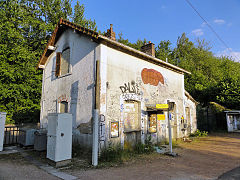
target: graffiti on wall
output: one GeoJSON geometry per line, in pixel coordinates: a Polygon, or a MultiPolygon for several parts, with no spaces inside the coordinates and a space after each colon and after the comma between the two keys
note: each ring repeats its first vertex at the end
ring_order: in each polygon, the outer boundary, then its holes
{"type": "Polygon", "coordinates": [[[149,84],[155,86],[157,86],[159,83],[160,81],[163,85],[164,83],[164,79],[161,73],[153,69],[150,69],[144,68],[141,73],[143,83],[145,84],[149,84]]]}
{"type": "Polygon", "coordinates": [[[118,119],[119,115],[119,110],[115,107],[119,106],[119,96],[116,94],[110,94],[109,99],[109,101],[107,105],[107,109],[108,109],[107,113],[107,117],[111,119],[111,120],[115,120],[118,119]]]}
{"type": "Polygon", "coordinates": [[[118,137],[119,137],[119,122],[117,121],[113,122],[111,122],[111,138],[118,137]]]}
{"type": "Polygon", "coordinates": [[[124,93],[131,93],[138,94],[139,96],[140,92],[139,90],[139,86],[136,82],[135,84],[135,81],[131,81],[131,84],[130,82],[126,83],[124,83],[124,85],[119,87],[123,94],[124,93]]]}
{"type": "Polygon", "coordinates": [[[122,94],[122,96],[121,96],[123,100],[128,101],[126,100],[131,100],[142,101],[142,97],[139,95],[131,93],[125,93],[127,94],[122,94]]]}

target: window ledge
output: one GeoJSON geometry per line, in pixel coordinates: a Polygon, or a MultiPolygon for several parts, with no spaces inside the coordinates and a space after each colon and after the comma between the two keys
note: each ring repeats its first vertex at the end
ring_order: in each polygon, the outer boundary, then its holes
{"type": "Polygon", "coordinates": [[[62,75],[61,75],[56,78],[62,78],[67,76],[72,75],[72,72],[62,75]]]}

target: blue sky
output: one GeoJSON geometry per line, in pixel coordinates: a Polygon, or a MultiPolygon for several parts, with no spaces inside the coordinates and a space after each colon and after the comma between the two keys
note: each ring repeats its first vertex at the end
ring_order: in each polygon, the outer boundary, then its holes
{"type": "MultiPolygon", "coordinates": [[[[124,38],[128,39],[132,42],[136,42],[137,39],[146,39],[152,42],[156,45],[162,40],[170,40],[173,48],[176,44],[177,39],[184,31],[191,40],[194,41],[198,38],[211,42],[212,50],[216,55],[228,55],[233,56],[233,58],[237,57],[236,61],[240,61],[240,0],[189,0],[198,11],[213,28],[228,46],[232,50],[229,50],[222,44],[208,27],[189,5],[185,0],[123,0],[119,1],[109,0],[81,0],[80,3],[85,5],[85,16],[88,18],[95,19],[99,30],[105,31],[109,28],[110,24],[113,24],[113,28],[116,34],[122,33],[124,38]]],[[[77,1],[73,0],[73,6],[77,1]]]]}

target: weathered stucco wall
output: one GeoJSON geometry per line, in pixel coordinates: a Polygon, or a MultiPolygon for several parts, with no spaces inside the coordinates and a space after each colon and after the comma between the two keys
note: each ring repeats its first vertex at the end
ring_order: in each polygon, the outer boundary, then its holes
{"type": "Polygon", "coordinates": [[[184,97],[184,102],[186,110],[185,109],[186,113],[185,118],[186,122],[185,122],[187,125],[186,131],[186,135],[188,135],[195,132],[197,129],[197,125],[196,108],[196,102],[195,102],[190,98],[187,96],[184,97]]]}
{"type": "MultiPolygon", "coordinates": [[[[133,100],[139,102],[140,107],[141,129],[141,140],[143,143],[148,132],[148,122],[149,118],[146,106],[160,104],[166,104],[168,100],[175,103],[175,108],[172,114],[173,119],[172,122],[172,133],[174,138],[181,137],[184,135],[180,129],[181,117],[185,117],[184,88],[184,75],[132,56],[101,44],[101,57],[100,66],[102,71],[100,72],[101,76],[101,83],[100,100],[101,104],[99,113],[105,117],[105,123],[106,135],[105,133],[106,142],[110,140],[115,143],[124,143],[124,115],[125,111],[124,107],[124,103],[129,100],[133,100]],[[161,73],[163,77],[157,85],[155,82],[149,83],[145,81],[142,76],[144,67],[146,72],[151,69],[155,70],[154,73],[161,73]],[[119,122],[119,137],[115,138],[110,138],[110,123],[115,121],[119,122]]],[[[168,137],[167,122],[165,119],[157,122],[158,129],[156,133],[151,133],[152,140],[156,142],[164,138],[168,137]]],[[[165,111],[165,118],[167,115],[165,111]]]]}
{"type": "Polygon", "coordinates": [[[94,91],[95,75],[95,61],[99,56],[99,50],[98,45],[90,39],[91,38],[76,33],[71,30],[68,30],[62,35],[56,44],[57,49],[55,50],[49,58],[44,69],[43,74],[42,98],[41,103],[41,128],[47,128],[47,114],[59,112],[59,106],[61,101],[67,101],[69,113],[73,113],[73,128],[75,129],[73,132],[75,136],[80,143],[88,143],[89,146],[92,140],[91,135],[92,114],[93,110],[95,93],[94,91]],[[56,52],[61,52],[65,47],[70,47],[70,73],[59,77],[55,77],[56,52]]]}
{"type": "MultiPolygon", "coordinates": [[[[136,139],[141,142],[144,142],[147,136],[151,136],[153,142],[158,142],[163,139],[168,138],[167,119],[167,112],[163,112],[163,119],[159,120],[157,115],[156,127],[157,131],[149,133],[149,121],[151,113],[148,108],[159,104],[166,104],[168,100],[175,103],[174,109],[171,113],[172,120],[171,121],[173,138],[178,138],[186,135],[182,130],[183,123],[182,118],[186,118],[186,107],[191,109],[192,115],[195,115],[195,108],[192,102],[185,99],[184,80],[184,75],[133,56],[111,48],[103,44],[98,44],[94,42],[88,37],[79,34],[69,29],[61,36],[56,45],[57,49],[52,53],[47,62],[43,74],[42,98],[41,103],[41,128],[47,128],[47,113],[59,113],[60,101],[67,101],[69,113],[73,114],[73,140],[83,145],[91,146],[92,140],[92,124],[93,110],[95,106],[95,91],[96,61],[99,61],[99,70],[98,74],[99,94],[97,88],[97,105],[100,111],[100,143],[102,147],[111,142],[124,144],[127,140],[136,139]],[[70,73],[59,77],[55,76],[56,53],[63,51],[66,47],[70,47],[70,73]],[[136,119],[140,119],[136,123],[137,130],[125,132],[128,128],[123,125],[127,118],[129,123],[131,118],[128,112],[132,110],[139,113],[133,115],[136,119]],[[111,132],[111,122],[115,127],[119,126],[119,134],[114,134],[113,138],[111,132]]],[[[191,123],[193,130],[196,126],[192,117],[191,123]]],[[[159,111],[154,113],[159,114],[159,111]]]]}

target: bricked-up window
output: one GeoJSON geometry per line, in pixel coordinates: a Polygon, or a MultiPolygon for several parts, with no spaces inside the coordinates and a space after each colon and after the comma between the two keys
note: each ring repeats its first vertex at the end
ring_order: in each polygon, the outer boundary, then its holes
{"type": "Polygon", "coordinates": [[[139,103],[135,101],[126,101],[124,104],[124,132],[141,131],[140,120],[139,103]]]}
{"type": "Polygon", "coordinates": [[[57,77],[61,75],[64,75],[69,73],[70,59],[70,48],[67,48],[63,50],[61,54],[61,52],[57,52],[56,63],[56,69],[55,74],[57,77]]]}

